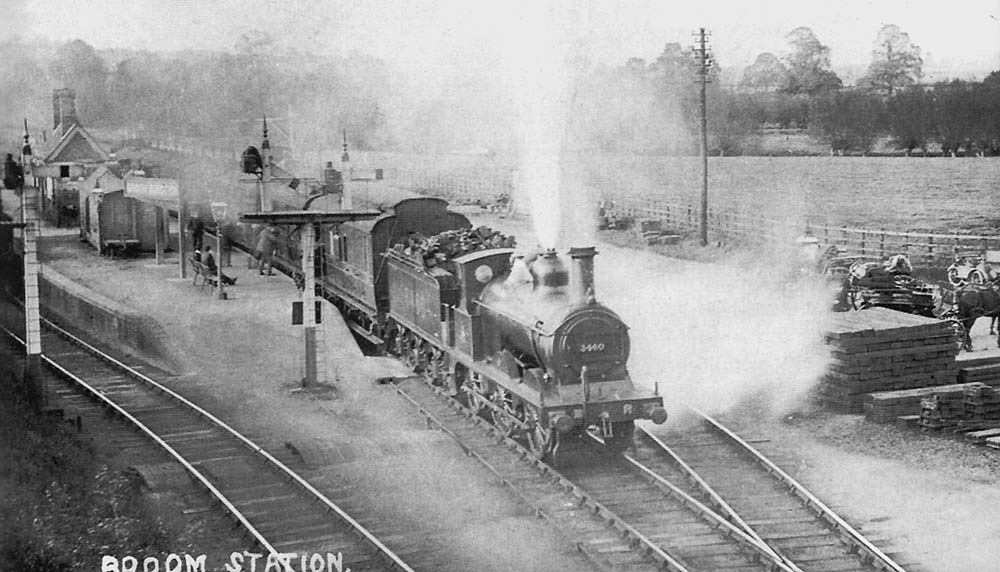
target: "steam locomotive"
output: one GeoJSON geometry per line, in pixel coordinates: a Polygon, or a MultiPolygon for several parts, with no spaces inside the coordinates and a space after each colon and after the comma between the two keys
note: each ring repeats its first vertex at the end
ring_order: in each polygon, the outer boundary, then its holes
{"type": "MultiPolygon", "coordinates": [[[[369,345],[392,352],[495,424],[504,433],[525,442],[540,457],[552,456],[569,441],[588,435],[617,451],[630,446],[636,418],[661,423],[668,417],[658,393],[635,388],[626,367],[630,348],[628,328],[614,312],[597,302],[594,295],[594,248],[574,248],[563,254],[554,250],[526,253],[511,247],[512,239],[460,250],[458,255],[423,258],[418,249],[410,248],[418,239],[439,236],[464,241],[474,229],[466,216],[448,209],[447,202],[434,197],[406,198],[374,220],[345,223],[318,242],[316,274],[321,292],[341,310],[357,337],[369,345]]],[[[291,240],[278,249],[278,265],[297,269],[298,254],[291,240]]]]}

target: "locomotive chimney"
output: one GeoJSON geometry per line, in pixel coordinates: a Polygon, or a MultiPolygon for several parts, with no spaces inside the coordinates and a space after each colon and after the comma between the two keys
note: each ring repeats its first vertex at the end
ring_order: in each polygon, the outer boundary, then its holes
{"type": "Polygon", "coordinates": [[[597,253],[595,247],[574,247],[569,250],[569,254],[572,259],[572,270],[570,274],[572,295],[582,300],[594,300],[594,257],[597,253]]]}

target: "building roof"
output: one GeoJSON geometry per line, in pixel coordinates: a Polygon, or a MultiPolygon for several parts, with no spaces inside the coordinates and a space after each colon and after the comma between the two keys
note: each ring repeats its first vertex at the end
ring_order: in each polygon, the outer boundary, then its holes
{"type": "Polygon", "coordinates": [[[45,164],[74,163],[94,163],[110,161],[110,156],[98,143],[78,122],[72,126],[60,139],[52,151],[44,159],[45,164]]]}

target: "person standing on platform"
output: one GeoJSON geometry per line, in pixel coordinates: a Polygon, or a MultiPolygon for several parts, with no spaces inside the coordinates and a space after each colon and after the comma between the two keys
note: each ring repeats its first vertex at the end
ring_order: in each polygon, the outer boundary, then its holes
{"type": "Polygon", "coordinates": [[[188,226],[192,234],[193,248],[198,251],[202,246],[203,242],[204,228],[204,224],[199,217],[190,217],[188,226]]]}
{"type": "Polygon", "coordinates": [[[214,255],[213,256],[211,245],[205,245],[204,252],[202,256],[202,263],[209,271],[211,275],[218,275],[223,285],[234,285],[236,282],[236,278],[231,278],[222,273],[221,272],[216,263],[214,255]]]}
{"type": "Polygon", "coordinates": [[[267,266],[267,276],[273,276],[273,256],[277,247],[277,241],[276,230],[273,225],[269,225],[260,232],[257,238],[253,255],[258,261],[259,274],[263,275],[267,266]]]}

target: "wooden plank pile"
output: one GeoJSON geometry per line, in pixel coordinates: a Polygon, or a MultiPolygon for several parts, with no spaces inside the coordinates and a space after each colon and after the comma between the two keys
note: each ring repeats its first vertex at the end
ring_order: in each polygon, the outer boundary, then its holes
{"type": "Polygon", "coordinates": [[[657,219],[640,221],[639,231],[642,238],[648,245],[659,244],[676,244],[680,240],[680,235],[662,228],[662,221],[657,219]]]}
{"type": "Polygon", "coordinates": [[[876,392],[870,394],[865,397],[863,407],[866,417],[872,421],[889,423],[897,421],[898,418],[906,416],[920,416],[922,412],[922,404],[924,399],[937,395],[940,402],[945,403],[944,407],[961,410],[964,404],[966,383],[894,391],[876,392]]]}
{"type": "Polygon", "coordinates": [[[867,310],[837,313],[834,318],[835,322],[826,336],[833,360],[819,388],[820,401],[840,409],[860,413],[864,408],[865,396],[874,392],[895,391],[956,383],[957,369],[955,358],[958,350],[955,332],[947,322],[901,312],[885,308],[876,307],[867,310]]]}
{"type": "Polygon", "coordinates": [[[980,382],[990,385],[995,385],[1000,384],[1000,363],[996,363],[995,358],[992,360],[983,360],[980,364],[978,359],[971,364],[962,366],[959,371],[958,377],[958,381],[962,383],[980,382]]]}

